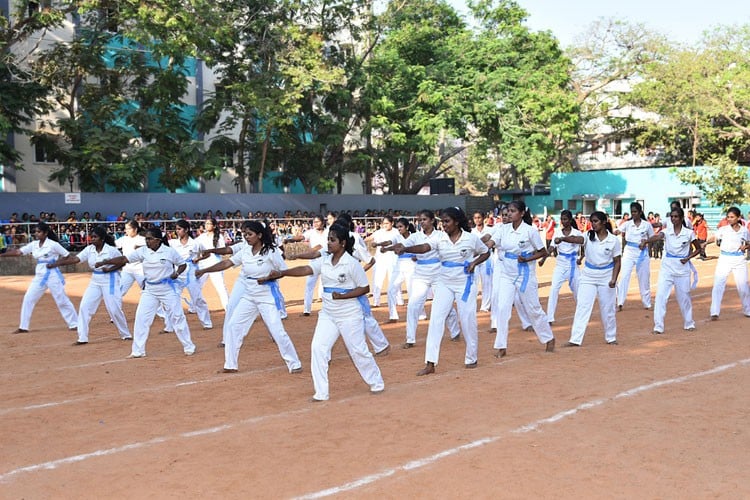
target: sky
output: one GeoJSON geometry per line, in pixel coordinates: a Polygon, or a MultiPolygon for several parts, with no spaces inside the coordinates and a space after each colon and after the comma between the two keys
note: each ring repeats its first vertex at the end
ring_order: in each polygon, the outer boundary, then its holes
{"type": "MultiPolygon", "coordinates": [[[[600,18],[613,18],[626,20],[633,23],[643,23],[647,28],[662,33],[672,41],[687,44],[692,44],[699,41],[704,30],[719,25],[750,24],[750,0],[516,0],[529,14],[527,25],[535,31],[550,30],[564,47],[572,45],[576,37],[584,33],[587,26],[600,18]]],[[[464,4],[464,0],[448,0],[460,10],[464,4]]]]}

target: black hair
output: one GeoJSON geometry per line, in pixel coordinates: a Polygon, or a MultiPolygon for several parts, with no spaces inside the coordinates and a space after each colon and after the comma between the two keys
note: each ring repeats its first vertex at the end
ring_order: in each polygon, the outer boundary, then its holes
{"type": "Polygon", "coordinates": [[[211,222],[214,228],[213,231],[213,248],[218,248],[219,234],[220,233],[217,221],[215,218],[207,218],[206,220],[211,222]]]}
{"type": "Polygon", "coordinates": [[[41,221],[37,223],[36,228],[47,234],[46,235],[46,238],[59,243],[59,239],[56,234],[47,223],[41,221]]]}
{"type": "MultiPolygon", "coordinates": [[[[594,211],[589,215],[589,219],[595,217],[602,222],[609,233],[612,233],[612,229],[607,214],[601,211],[594,211]]],[[[595,240],[596,233],[593,228],[587,232],[590,240],[593,241],[595,240]]]]}
{"type": "Polygon", "coordinates": [[[404,225],[410,233],[414,233],[415,232],[415,228],[413,224],[407,219],[403,217],[396,219],[395,223],[404,225]]]}
{"type": "Polygon", "coordinates": [[[345,227],[349,227],[350,231],[354,231],[356,227],[353,222],[351,215],[343,211],[336,219],[333,224],[339,224],[345,227]]]}
{"type": "Polygon", "coordinates": [[[741,218],[742,215],[740,209],[734,205],[727,210],[727,216],[729,213],[733,213],[739,218],[741,218]]]}
{"type": "Polygon", "coordinates": [[[670,216],[672,212],[676,212],[682,220],[682,226],[688,228],[687,223],[685,220],[684,210],[680,207],[674,207],[670,212],[670,216]]]}
{"type": "Polygon", "coordinates": [[[450,218],[455,221],[460,228],[465,231],[470,232],[470,228],[469,226],[467,217],[464,211],[459,207],[449,207],[443,210],[442,209],[442,214],[450,218]]]}
{"type": "Polygon", "coordinates": [[[134,219],[131,219],[127,221],[126,220],[125,225],[128,226],[128,225],[136,231],[136,233],[140,233],[142,228],[141,227],[138,221],[134,219]]]}
{"type": "Polygon", "coordinates": [[[526,205],[522,200],[513,200],[507,204],[508,206],[512,206],[516,207],[518,211],[522,213],[522,218],[523,222],[529,225],[534,224],[532,219],[531,214],[526,205]]]}
{"type": "Polygon", "coordinates": [[[423,215],[431,220],[433,227],[437,226],[436,222],[436,218],[434,212],[431,210],[427,209],[423,209],[418,212],[418,215],[423,215]]]}
{"type": "Polygon", "coordinates": [[[169,244],[167,237],[166,239],[166,234],[161,231],[159,227],[155,226],[151,226],[145,230],[145,234],[158,239],[163,244],[168,246],[169,244]]]}
{"type": "Polygon", "coordinates": [[[560,222],[562,225],[562,220],[563,216],[567,216],[568,218],[571,222],[571,227],[575,227],[578,230],[577,223],[570,210],[565,209],[560,212],[560,222]]]}
{"type": "Polygon", "coordinates": [[[108,232],[105,226],[101,225],[98,225],[92,228],[91,232],[96,235],[106,244],[111,246],[115,245],[114,237],[108,232]]]}
{"type": "Polygon", "coordinates": [[[354,247],[355,240],[350,234],[349,230],[346,226],[339,224],[336,221],[329,229],[329,235],[333,234],[339,241],[344,242],[345,251],[352,255],[354,247]]]}
{"type": "Polygon", "coordinates": [[[248,230],[260,235],[261,248],[260,252],[263,256],[275,248],[275,239],[269,226],[269,225],[259,221],[250,220],[243,223],[242,230],[248,230]]]}

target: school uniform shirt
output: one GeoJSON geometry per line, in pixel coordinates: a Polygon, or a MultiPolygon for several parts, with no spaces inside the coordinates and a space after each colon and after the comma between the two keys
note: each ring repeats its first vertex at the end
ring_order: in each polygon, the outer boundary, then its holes
{"type": "Polygon", "coordinates": [[[332,292],[325,292],[325,289],[332,288],[348,290],[352,290],[356,288],[370,286],[366,274],[359,261],[345,251],[335,266],[332,262],[333,255],[328,254],[309,263],[315,276],[320,276],[324,291],[322,297],[323,305],[321,313],[333,318],[351,318],[364,317],[362,306],[358,298],[346,299],[332,299],[332,292]]]}
{"type": "MultiPolygon", "coordinates": [[[[120,250],[122,254],[126,256],[134,251],[138,247],[146,247],[146,242],[144,236],[140,235],[136,235],[135,237],[123,236],[117,239],[115,243],[116,248],[120,250]]],[[[138,263],[132,263],[130,262],[121,269],[124,272],[128,272],[132,274],[141,275],[143,274],[142,264],[138,263]]]]}
{"type": "MultiPolygon", "coordinates": [[[[474,260],[475,256],[488,252],[488,248],[480,239],[476,234],[461,230],[461,234],[458,240],[454,243],[448,234],[443,232],[438,236],[435,244],[437,248],[439,257],[443,263],[447,262],[467,264],[474,260]]],[[[457,285],[463,286],[466,279],[466,275],[463,267],[449,267],[443,266],[438,279],[441,282],[447,285],[453,285],[452,289],[457,285]]],[[[432,243],[429,245],[434,248],[432,243]]]]}
{"type": "MultiPolygon", "coordinates": [[[[522,222],[515,230],[512,223],[502,225],[492,238],[495,245],[496,250],[502,257],[501,263],[504,276],[513,277],[519,275],[519,264],[517,259],[504,257],[506,253],[518,255],[524,254],[529,255],[545,247],[542,241],[539,231],[534,227],[522,222]]],[[[530,266],[536,263],[527,263],[530,266]]]]}
{"type": "Polygon", "coordinates": [[[607,283],[611,280],[612,274],[612,267],[606,268],[614,262],[614,258],[622,255],[622,246],[620,242],[620,238],[611,233],[607,233],[607,236],[601,241],[596,234],[593,241],[590,239],[588,234],[584,234],[584,246],[585,260],[588,264],[583,267],[581,273],[581,282],[598,284],[607,283]]]}
{"type": "MultiPolygon", "coordinates": [[[[554,240],[559,237],[560,238],[566,237],[561,228],[555,230],[552,240],[551,247],[557,248],[558,254],[568,254],[575,253],[577,256],[580,245],[572,243],[566,241],[562,241],[557,245],[554,240]]],[[[571,227],[570,232],[567,236],[570,237],[584,237],[584,234],[576,228],[571,227]]]]}
{"type": "Polygon", "coordinates": [[[639,259],[642,250],[631,245],[628,245],[628,243],[640,245],[641,241],[649,238],[655,234],[652,224],[645,220],[641,220],[639,225],[636,226],[632,220],[629,220],[620,227],[625,236],[626,245],[624,249],[624,256],[634,259],[639,259]]]}
{"type": "MultiPolygon", "coordinates": [[[[399,236],[398,230],[394,228],[387,231],[383,229],[379,229],[374,232],[371,237],[373,242],[378,243],[385,242],[389,242],[393,241],[395,237],[399,236]]],[[[388,255],[390,252],[383,252],[381,247],[377,247],[375,254],[376,259],[380,259],[380,256],[388,255]]],[[[390,255],[393,255],[391,251],[390,255]]]]}
{"type": "Polygon", "coordinates": [[[663,231],[665,238],[665,243],[664,247],[666,258],[662,259],[661,269],[667,271],[673,276],[685,276],[690,275],[691,270],[689,265],[680,263],[681,258],[688,256],[692,252],[691,243],[696,239],[695,232],[685,227],[681,227],[679,234],[675,234],[673,230],[663,231]]]}
{"type": "Polygon", "coordinates": [[[309,229],[303,233],[303,237],[310,247],[310,248],[314,248],[318,245],[322,249],[326,249],[327,247],[328,229],[324,229],[323,231],[319,231],[313,228],[314,229],[309,229]]]}
{"type": "MultiPolygon", "coordinates": [[[[220,234],[216,246],[214,246],[212,233],[204,232],[198,236],[195,240],[201,248],[206,250],[216,248],[224,248],[226,245],[224,238],[220,234]]],[[[222,260],[222,256],[215,254],[198,262],[199,269],[204,269],[209,267],[222,260]]]]}
{"type": "Polygon", "coordinates": [[[245,288],[245,294],[253,297],[253,299],[270,303],[275,303],[271,287],[267,284],[261,284],[256,280],[267,276],[273,271],[282,271],[288,268],[279,250],[274,248],[263,254],[259,251],[257,254],[253,252],[252,246],[246,245],[242,249],[230,257],[231,262],[236,266],[241,265],[242,267],[241,276],[244,280],[245,288]]]}
{"type": "Polygon", "coordinates": [[[715,239],[720,242],[720,248],[721,252],[739,252],[743,242],[750,240],[748,229],[742,225],[740,226],[739,231],[735,231],[729,224],[718,228],[715,234],[715,239]]]}
{"type": "Polygon", "coordinates": [[[195,239],[188,237],[187,242],[183,244],[180,239],[169,239],[169,246],[176,251],[187,265],[187,269],[178,278],[182,280],[189,280],[195,277],[189,275],[195,272],[194,271],[195,264],[192,263],[193,259],[199,256],[203,249],[195,239]]]}
{"type": "Polygon", "coordinates": [[[115,258],[121,255],[117,248],[108,244],[104,244],[101,251],[97,253],[95,245],[88,245],[80,252],[77,255],[81,262],[86,262],[93,272],[91,281],[95,284],[102,285],[109,285],[112,279],[111,273],[103,271],[114,266],[104,266],[96,269],[95,264],[98,262],[115,258]]]}
{"type": "Polygon", "coordinates": [[[174,272],[175,267],[184,263],[184,259],[171,247],[162,243],[156,251],[152,250],[146,246],[138,248],[125,257],[131,262],[138,262],[142,263],[144,275],[147,282],[153,284],[163,280],[170,279],[170,275],[174,272]]]}
{"type": "Polygon", "coordinates": [[[46,264],[54,262],[60,258],[69,256],[69,252],[61,245],[57,242],[47,238],[41,246],[36,240],[29,243],[20,248],[20,252],[24,255],[31,255],[37,262],[35,269],[35,275],[42,278],[47,274],[49,270],[46,266],[46,264]]]}
{"type": "Polygon", "coordinates": [[[440,230],[434,230],[428,237],[423,231],[419,231],[410,235],[402,244],[406,247],[427,244],[430,246],[430,250],[424,253],[416,254],[417,259],[415,270],[415,276],[420,277],[423,279],[428,278],[432,281],[438,273],[441,272],[440,255],[437,248],[438,242],[446,234],[440,230]],[[419,262],[427,262],[425,265],[419,262]]]}

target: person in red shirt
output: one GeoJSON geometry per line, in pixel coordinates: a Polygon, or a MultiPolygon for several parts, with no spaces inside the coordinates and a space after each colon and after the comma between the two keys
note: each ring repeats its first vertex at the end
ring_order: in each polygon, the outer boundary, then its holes
{"type": "Polygon", "coordinates": [[[706,222],[702,213],[696,213],[693,222],[693,229],[695,233],[697,241],[701,247],[700,256],[699,258],[702,260],[706,260],[707,257],[705,251],[705,244],[708,238],[708,226],[706,222]]]}
{"type": "Polygon", "coordinates": [[[549,253],[550,252],[550,248],[554,235],[556,224],[554,218],[550,215],[548,215],[545,221],[542,226],[545,232],[546,247],[549,253]]]}

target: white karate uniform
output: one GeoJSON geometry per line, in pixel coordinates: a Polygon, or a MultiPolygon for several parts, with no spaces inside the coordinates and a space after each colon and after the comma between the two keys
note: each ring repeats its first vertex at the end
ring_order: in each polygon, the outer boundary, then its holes
{"type": "Polygon", "coordinates": [[[287,268],[280,251],[273,249],[264,254],[260,252],[254,253],[251,245],[246,245],[237,253],[231,256],[232,264],[242,266],[242,278],[244,282],[244,292],[238,303],[234,308],[229,319],[228,332],[225,341],[225,369],[237,369],[239,354],[245,337],[256,318],[260,315],[277,346],[289,372],[302,366],[293,343],[283,326],[280,313],[280,291],[276,280],[259,285],[256,279],[265,277],[275,270],[281,271],[287,268]]]}
{"type": "MultiPolygon", "coordinates": [[[[192,309],[196,314],[200,322],[204,328],[212,328],[212,322],[207,302],[203,296],[201,282],[194,274],[198,267],[192,260],[198,257],[204,249],[195,239],[188,237],[187,241],[184,245],[179,238],[169,240],[170,247],[176,250],[187,266],[186,270],[182,273],[174,283],[177,288],[178,296],[182,295],[183,290],[187,289],[190,296],[190,300],[192,309]]],[[[173,329],[167,318],[166,323],[166,330],[172,331],[173,329]]]]}
{"type": "MultiPolygon", "coordinates": [[[[311,228],[303,233],[306,242],[312,250],[313,249],[319,246],[319,250],[323,251],[327,249],[328,228],[321,231],[311,228]]],[[[303,312],[308,314],[312,312],[312,305],[314,292],[315,288],[318,283],[318,277],[313,275],[306,278],[305,290],[303,302],[303,312]]],[[[322,284],[318,291],[318,296],[322,298],[322,284]]]]}
{"type": "MultiPolygon", "coordinates": [[[[550,248],[557,248],[557,254],[547,306],[547,320],[550,324],[555,322],[555,314],[560,291],[563,283],[567,282],[574,298],[577,293],[577,288],[580,272],[577,261],[581,245],[562,241],[557,245],[554,243],[555,239],[565,237],[562,231],[562,227],[558,227],[554,233],[550,248]]],[[[577,229],[572,227],[568,236],[573,237],[581,237],[584,235],[577,229]]]]}
{"type": "MultiPolygon", "coordinates": [[[[492,304],[493,282],[493,267],[495,260],[492,256],[475,268],[475,273],[479,285],[481,285],[482,295],[482,299],[480,307],[480,311],[489,312],[492,304]]],[[[474,227],[471,232],[481,238],[488,234],[492,236],[496,233],[491,226],[484,225],[481,231],[474,227]]]]}
{"type": "MultiPolygon", "coordinates": [[[[224,320],[222,328],[222,343],[226,346],[228,331],[229,321],[234,310],[244,294],[246,288],[245,285],[247,276],[243,274],[242,269],[241,269],[239,274],[233,285],[226,308],[224,320]]],[[[244,249],[247,245],[246,240],[243,238],[241,242],[231,245],[232,255],[235,255],[244,249]]]]}
{"type": "Polygon", "coordinates": [[[651,237],[655,234],[652,225],[646,220],[641,220],[638,226],[632,220],[628,220],[620,227],[620,231],[624,234],[625,244],[622,254],[621,272],[617,292],[617,306],[623,306],[626,300],[632,271],[635,267],[643,308],[651,309],[650,276],[650,260],[648,254],[648,244],[642,250],[638,247],[642,241],[651,237]]]}
{"type": "Polygon", "coordinates": [[[176,267],[182,264],[184,259],[171,247],[161,244],[155,252],[146,246],[137,249],[126,256],[129,262],[138,262],[142,263],[145,278],[145,287],[143,291],[137,308],[133,332],[134,336],[131,355],[141,357],[146,355],[146,343],[148,339],[150,328],[157,310],[160,305],[174,329],[176,335],[183,347],[184,354],[192,355],[195,351],[195,346],[192,341],[189,328],[176,287],[170,277],[176,267]]]}
{"type": "Polygon", "coordinates": [[[31,255],[37,262],[35,269],[35,275],[24,296],[21,309],[19,328],[28,331],[34,307],[48,288],[65,322],[69,329],[76,328],[78,319],[75,308],[66,294],[64,289],[65,281],[59,268],[47,269],[46,264],[55,262],[60,258],[69,256],[69,252],[56,241],[46,238],[41,246],[36,239],[20,248],[20,252],[24,255],[31,255]]]}
{"type": "Polygon", "coordinates": [[[727,225],[718,229],[715,234],[715,238],[720,244],[720,254],[715,269],[714,284],[712,290],[712,300],[710,310],[712,317],[720,314],[721,303],[729,273],[733,274],[735,282],[740,298],[744,316],[750,316],[750,289],[748,282],[747,262],[740,248],[743,242],[750,240],[750,236],[746,227],[742,226],[736,232],[731,226],[727,225]]]}
{"type": "MultiPolygon", "coordinates": [[[[393,270],[397,257],[394,252],[383,252],[381,247],[377,247],[374,256],[376,262],[373,269],[372,288],[373,307],[379,307],[381,292],[386,276],[389,284],[391,283],[393,270]]],[[[371,236],[372,241],[376,243],[387,242],[393,241],[395,237],[399,235],[398,231],[394,228],[388,231],[381,228],[375,231],[371,236]]]]}
{"type": "Polygon", "coordinates": [[[466,274],[466,266],[479,255],[488,252],[487,246],[474,234],[463,230],[455,244],[446,233],[439,233],[436,242],[427,243],[431,249],[437,249],[442,268],[438,275],[432,305],[425,352],[425,361],[437,365],[439,360],[440,346],[446,321],[455,301],[459,320],[466,344],[465,364],[476,363],[478,354],[477,309],[476,299],[477,289],[473,274],[466,274]]]}
{"type": "MultiPolygon", "coordinates": [[[[404,241],[404,246],[414,246],[426,243],[430,245],[431,250],[422,254],[418,254],[412,281],[412,289],[410,293],[407,308],[406,333],[406,343],[412,344],[416,343],[416,333],[420,315],[425,314],[425,303],[429,292],[434,289],[437,284],[439,276],[442,272],[439,254],[437,247],[438,241],[444,237],[444,233],[439,230],[434,230],[429,236],[421,231],[411,234],[409,238],[404,241]]],[[[452,306],[445,322],[452,338],[456,338],[460,333],[457,314],[452,306]]]]}
{"type": "MultiPolygon", "coordinates": [[[[496,304],[499,299],[498,292],[500,288],[500,281],[503,274],[503,262],[504,258],[503,253],[493,249],[493,255],[489,258],[494,260],[492,278],[492,304],[496,304]]],[[[519,293],[516,289],[513,300],[513,305],[519,318],[523,331],[532,326],[531,321],[527,312],[519,297],[519,293]]],[[[497,307],[490,309],[491,329],[497,329],[498,319],[498,314],[497,307]]],[[[495,225],[492,234],[493,236],[504,226],[500,223],[495,225]]]]}
{"type": "Polygon", "coordinates": [[[322,309],[319,314],[311,346],[311,369],[315,393],[313,397],[317,400],[329,400],[328,364],[331,358],[331,350],[340,335],[343,339],[347,350],[360,375],[372,392],[381,392],[385,387],[381,372],[372,354],[367,348],[364,331],[364,312],[363,307],[366,303],[366,299],[333,299],[332,295],[334,291],[342,291],[368,286],[367,276],[357,259],[345,252],[334,266],[332,262],[332,254],[309,262],[314,274],[320,276],[324,289],[322,309]]]}
{"type": "Polygon", "coordinates": [[[132,338],[122,307],[121,282],[120,270],[108,272],[103,268],[96,268],[95,263],[121,256],[117,248],[110,245],[104,244],[100,253],[96,251],[96,247],[92,244],[85,247],[77,256],[81,262],[86,262],[93,273],[90,282],[83,295],[79,306],[77,328],[79,342],[88,342],[89,336],[90,322],[103,298],[107,310],[122,339],[132,338]]]}
{"type": "Polygon", "coordinates": [[[681,264],[680,259],[688,257],[692,250],[690,243],[696,239],[693,231],[682,226],[676,235],[671,224],[668,229],[662,232],[665,238],[664,243],[665,253],[661,264],[654,307],[654,332],[664,333],[664,321],[668,299],[672,289],[675,288],[675,294],[683,319],[683,328],[687,330],[695,328],[692,311],[692,304],[690,295],[691,287],[691,263],[681,264]]]}
{"type": "MultiPolygon", "coordinates": [[[[222,307],[226,311],[228,300],[228,293],[222,272],[207,273],[200,277],[200,281],[202,288],[205,284],[206,280],[210,280],[220,300],[222,307]]],[[[216,246],[214,246],[212,233],[204,232],[195,239],[198,245],[203,249],[224,248],[226,245],[223,236],[220,235],[216,246]]],[[[213,253],[211,256],[198,262],[199,269],[205,269],[221,261],[222,257],[213,253]]]]}
{"type": "Polygon", "coordinates": [[[616,341],[616,289],[608,286],[612,278],[612,270],[614,266],[614,258],[622,255],[622,248],[619,237],[609,233],[602,241],[595,234],[594,241],[590,240],[588,233],[584,233],[584,242],[585,264],[581,270],[576,301],[576,308],[571,333],[570,342],[577,345],[582,344],[586,329],[592,313],[594,301],[598,299],[605,339],[608,344],[616,341]]]}
{"type": "Polygon", "coordinates": [[[527,314],[540,343],[545,344],[554,338],[553,334],[539,300],[536,273],[536,261],[521,263],[517,261],[518,256],[532,256],[536,251],[546,248],[537,229],[521,221],[518,228],[514,229],[512,224],[504,224],[492,237],[496,251],[503,255],[502,266],[502,274],[498,286],[498,302],[493,305],[497,310],[497,332],[494,344],[495,349],[507,349],[508,327],[514,299],[518,295],[519,301],[527,314]]]}
{"type": "MultiPolygon", "coordinates": [[[[141,290],[143,288],[145,279],[141,263],[127,263],[121,270],[120,286],[121,292],[121,296],[124,296],[130,289],[135,282],[141,290]]],[[[137,235],[133,237],[126,236],[119,237],[115,242],[115,246],[123,255],[127,255],[131,253],[138,247],[142,247],[146,246],[145,238],[141,235],[137,235]]]]}

